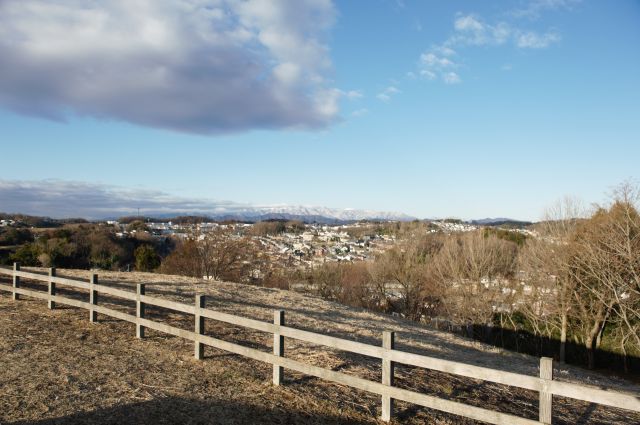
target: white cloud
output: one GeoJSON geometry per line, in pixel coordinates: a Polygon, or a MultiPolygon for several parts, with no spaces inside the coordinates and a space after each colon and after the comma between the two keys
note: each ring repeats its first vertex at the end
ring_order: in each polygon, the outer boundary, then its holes
{"type": "Polygon", "coordinates": [[[71,113],[125,121],[140,125],[207,134],[265,128],[319,128],[329,125],[337,116],[339,94],[327,78],[332,66],[327,45],[324,40],[336,17],[336,10],[331,0],[177,0],[151,1],[106,0],[99,2],[88,0],[2,0],[0,6],[0,106],[24,114],[63,120],[71,113]]]}
{"type": "Polygon", "coordinates": [[[494,25],[489,24],[480,18],[474,15],[458,16],[454,22],[455,33],[443,45],[445,49],[449,46],[455,46],[474,45],[478,46],[487,45],[502,45],[508,43],[512,44],[519,48],[539,48],[546,47],[561,40],[561,36],[552,30],[543,34],[530,30],[523,30],[505,22],[499,22],[494,25]]]}
{"type": "Polygon", "coordinates": [[[427,69],[423,69],[420,71],[420,75],[425,78],[429,80],[433,80],[437,78],[437,74],[433,71],[427,69]]]}
{"type": "Polygon", "coordinates": [[[454,22],[455,34],[445,43],[452,45],[499,45],[507,42],[512,33],[512,29],[508,24],[501,22],[495,25],[491,25],[485,22],[480,18],[474,15],[467,15],[465,16],[459,16],[454,22]]]}
{"type": "Polygon", "coordinates": [[[386,102],[388,102],[394,96],[399,93],[400,93],[400,90],[396,87],[392,85],[393,86],[389,86],[384,90],[376,96],[379,100],[386,102]]]}
{"type": "MultiPolygon", "coordinates": [[[[454,69],[460,68],[460,60],[458,56],[458,51],[471,46],[490,46],[511,45],[517,48],[526,49],[538,49],[545,48],[561,40],[561,36],[555,31],[550,31],[543,33],[518,28],[507,22],[499,22],[491,25],[478,16],[473,14],[464,15],[460,14],[455,19],[453,25],[453,34],[441,44],[433,46],[419,56],[419,75],[428,80],[440,80],[446,84],[459,84],[462,80],[460,76],[454,69]]],[[[409,77],[415,77],[415,73],[410,72],[409,77]]]]}
{"type": "Polygon", "coordinates": [[[203,215],[219,217],[231,216],[240,217],[259,217],[266,214],[280,216],[284,214],[304,215],[317,217],[321,216],[335,220],[371,219],[378,217],[386,217],[394,219],[414,219],[401,213],[394,213],[306,206],[250,204],[226,201],[176,196],[162,191],[143,189],[133,189],[92,183],[55,180],[25,181],[4,180],[0,179],[0,194],[2,212],[17,213],[58,218],[80,217],[90,219],[103,219],[137,214],[138,210],[145,216],[203,215]]]}
{"type": "Polygon", "coordinates": [[[463,31],[480,32],[485,30],[485,24],[481,22],[472,15],[468,15],[466,16],[462,16],[457,18],[454,23],[454,27],[456,31],[463,31]]]}
{"type": "Polygon", "coordinates": [[[449,47],[440,45],[442,46],[436,46],[432,49],[434,52],[446,57],[454,56],[456,53],[456,51],[449,47]]]}
{"type": "Polygon", "coordinates": [[[386,92],[390,94],[396,94],[400,93],[400,91],[397,87],[393,86],[390,86],[386,88],[385,91],[386,92]]]}
{"type": "Polygon", "coordinates": [[[516,41],[516,45],[521,48],[545,48],[552,44],[557,42],[561,39],[560,35],[554,32],[549,32],[544,34],[540,34],[533,32],[526,32],[518,34],[516,41]]]}
{"type": "Polygon", "coordinates": [[[22,213],[34,215],[44,215],[54,217],[82,217],[92,219],[135,214],[138,208],[145,214],[199,213],[231,211],[249,207],[249,205],[225,201],[213,201],[198,199],[189,199],[168,194],[160,191],[141,189],[129,189],[120,187],[91,183],[55,180],[25,181],[0,180],[0,197],[3,201],[1,211],[9,213],[22,213]]]}
{"type": "Polygon", "coordinates": [[[526,18],[535,19],[539,18],[542,13],[548,10],[564,9],[568,10],[572,9],[575,5],[579,4],[583,0],[529,0],[524,7],[511,11],[511,15],[520,18],[524,17],[526,18]]]}
{"type": "Polygon", "coordinates": [[[461,81],[460,77],[454,72],[448,72],[443,75],[443,81],[447,84],[451,84],[449,85],[461,83],[461,81]]]}
{"type": "Polygon", "coordinates": [[[428,67],[436,67],[443,68],[450,67],[455,65],[451,60],[445,57],[439,57],[432,53],[423,53],[420,58],[422,64],[428,67]]]}
{"type": "Polygon", "coordinates": [[[420,57],[420,76],[428,80],[435,80],[439,78],[444,82],[448,84],[458,83],[461,82],[460,78],[455,72],[451,71],[459,66],[459,65],[450,58],[457,53],[454,50],[445,46],[436,46],[424,53],[420,57]]]}
{"type": "Polygon", "coordinates": [[[364,96],[362,92],[359,90],[351,90],[349,91],[343,92],[343,95],[348,99],[353,100],[362,98],[364,96]]]}

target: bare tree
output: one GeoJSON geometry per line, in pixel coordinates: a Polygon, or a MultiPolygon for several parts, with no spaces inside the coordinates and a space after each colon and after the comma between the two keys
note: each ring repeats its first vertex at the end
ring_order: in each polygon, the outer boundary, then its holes
{"type": "Polygon", "coordinates": [[[470,232],[465,234],[453,236],[447,239],[435,259],[431,273],[439,284],[444,296],[444,306],[450,318],[462,324],[466,324],[468,334],[471,325],[479,324],[492,326],[494,312],[500,309],[505,303],[505,297],[513,295],[507,282],[515,273],[517,249],[515,244],[498,238],[494,235],[485,235],[481,232],[470,232]]]}
{"type": "Polygon", "coordinates": [[[198,252],[202,267],[203,276],[209,279],[238,281],[241,280],[242,276],[248,273],[251,266],[251,261],[255,256],[254,247],[249,238],[235,234],[229,230],[218,227],[198,238],[198,252]]]}
{"type": "Polygon", "coordinates": [[[640,348],[640,218],[637,207],[640,194],[639,189],[627,182],[615,189],[613,203],[609,208],[600,208],[580,230],[577,236],[578,249],[574,259],[573,276],[579,284],[583,300],[593,300],[591,311],[586,311],[596,320],[583,341],[590,355],[590,366],[593,366],[591,354],[599,345],[604,327],[607,321],[613,326],[626,349],[626,344],[631,344],[636,350],[640,348]]]}
{"type": "Polygon", "coordinates": [[[371,272],[374,284],[381,298],[386,298],[388,302],[393,298],[397,298],[399,303],[399,310],[409,318],[413,320],[419,320],[434,304],[433,298],[440,298],[433,280],[429,272],[430,265],[433,258],[442,247],[442,239],[435,235],[428,235],[409,238],[401,242],[377,258],[371,272]]]}
{"type": "Polygon", "coordinates": [[[162,262],[160,269],[161,273],[174,274],[201,278],[203,275],[202,266],[199,254],[197,242],[195,239],[191,238],[183,241],[178,241],[175,250],[165,258],[162,262]]]}
{"type": "Polygon", "coordinates": [[[574,198],[566,197],[545,211],[543,220],[536,227],[538,237],[528,239],[524,248],[520,253],[519,265],[524,274],[524,284],[519,311],[525,315],[537,334],[551,338],[556,331],[560,336],[559,358],[563,363],[566,359],[566,348],[569,326],[569,315],[574,304],[574,295],[576,282],[571,275],[570,268],[574,239],[577,226],[586,216],[585,209],[580,201],[574,198]]]}
{"type": "Polygon", "coordinates": [[[165,259],[162,266],[163,272],[174,273],[197,277],[203,277],[208,279],[238,281],[248,277],[261,259],[251,240],[247,237],[235,234],[229,229],[219,227],[204,234],[196,233],[190,236],[187,240],[180,243],[174,252],[165,259]]]}

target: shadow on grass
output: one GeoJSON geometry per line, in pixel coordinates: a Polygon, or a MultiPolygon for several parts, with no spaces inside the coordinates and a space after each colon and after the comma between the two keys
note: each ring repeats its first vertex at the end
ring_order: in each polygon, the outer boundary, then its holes
{"type": "Polygon", "coordinates": [[[6,423],[13,425],[60,425],[83,424],[113,425],[130,424],[319,424],[334,424],[339,425],[356,424],[376,424],[376,420],[366,421],[360,421],[349,418],[342,418],[336,415],[287,409],[268,409],[259,406],[215,400],[195,400],[178,397],[168,397],[137,403],[121,405],[93,411],[77,413],[57,418],[32,421],[20,421],[6,423]]]}

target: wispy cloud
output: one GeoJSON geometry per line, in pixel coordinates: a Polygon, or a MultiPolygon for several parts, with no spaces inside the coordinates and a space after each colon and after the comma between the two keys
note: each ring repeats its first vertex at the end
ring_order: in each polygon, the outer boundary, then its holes
{"type": "Polygon", "coordinates": [[[263,214],[292,214],[347,219],[379,218],[392,216],[396,219],[413,219],[403,214],[358,210],[349,210],[321,207],[281,205],[260,205],[214,200],[188,198],[171,195],[161,191],[141,189],[131,189],[92,183],[55,180],[27,181],[0,180],[0,212],[19,213],[57,218],[80,217],[90,219],[103,219],[137,214],[139,208],[141,214],[148,216],[197,215],[204,215],[220,217],[229,216],[259,216],[263,214]]]}
{"type": "Polygon", "coordinates": [[[518,34],[515,41],[517,46],[521,48],[545,48],[554,43],[558,42],[561,38],[559,34],[555,32],[549,32],[544,34],[540,34],[533,32],[524,32],[518,34]]]}
{"type": "MultiPolygon", "coordinates": [[[[461,77],[456,69],[460,67],[460,61],[459,52],[466,48],[481,46],[487,47],[509,45],[519,49],[542,49],[560,41],[561,37],[557,31],[551,30],[540,32],[522,29],[510,22],[500,21],[496,23],[488,23],[480,16],[473,14],[458,14],[453,23],[453,32],[443,43],[433,46],[421,54],[418,63],[418,74],[426,80],[439,80],[447,84],[456,84],[462,81],[461,77]]],[[[407,74],[410,78],[415,78],[417,74],[412,71],[407,74]]]]}
{"type": "Polygon", "coordinates": [[[451,71],[452,72],[448,72],[443,75],[443,80],[446,84],[451,84],[449,85],[461,83],[461,80],[457,73],[451,71]]]}
{"type": "Polygon", "coordinates": [[[540,17],[542,13],[546,11],[562,9],[571,10],[573,7],[582,2],[582,0],[530,0],[525,2],[524,6],[513,10],[509,13],[514,17],[536,19],[540,17]]]}
{"type": "Polygon", "coordinates": [[[0,180],[0,196],[2,200],[1,211],[11,213],[22,213],[34,215],[44,215],[54,217],[82,217],[91,219],[135,214],[138,209],[145,214],[156,214],[221,212],[246,208],[251,206],[227,201],[211,201],[174,196],[160,191],[141,189],[128,189],[114,186],[90,183],[55,180],[31,181],[20,181],[0,180]]]}
{"type": "Polygon", "coordinates": [[[364,95],[363,95],[362,91],[358,90],[352,90],[348,91],[341,91],[341,95],[350,100],[354,100],[363,98],[364,95]]]}
{"type": "Polygon", "coordinates": [[[393,86],[389,86],[376,96],[379,100],[386,102],[390,101],[392,97],[401,92],[400,91],[397,87],[393,86]]]}
{"type": "Polygon", "coordinates": [[[0,56],[3,62],[0,77],[0,106],[24,114],[65,121],[69,113],[126,121],[140,125],[189,132],[211,134],[269,128],[323,128],[337,119],[340,93],[326,76],[332,67],[326,39],[338,13],[331,0],[285,0],[274,2],[259,0],[238,1],[234,0],[198,1],[168,0],[163,1],[87,0],[2,0],[0,4],[0,56]]]}
{"type": "Polygon", "coordinates": [[[430,80],[442,79],[445,83],[450,84],[455,80],[455,84],[461,81],[458,75],[452,70],[458,67],[458,65],[453,58],[456,53],[453,49],[443,46],[436,46],[429,51],[424,53],[420,57],[420,68],[419,73],[421,77],[430,80]]]}
{"type": "Polygon", "coordinates": [[[489,24],[476,15],[464,15],[456,18],[454,22],[454,28],[455,32],[453,36],[445,42],[445,46],[448,45],[454,46],[461,45],[500,45],[506,43],[513,34],[513,30],[510,25],[504,22],[500,22],[494,25],[489,24]]]}
{"type": "Polygon", "coordinates": [[[560,41],[561,37],[556,31],[551,30],[541,33],[531,30],[524,30],[516,27],[512,24],[504,22],[499,22],[495,24],[490,24],[486,22],[481,18],[475,15],[461,15],[454,20],[454,35],[449,38],[442,46],[463,46],[468,45],[472,46],[501,45],[509,43],[519,48],[542,48],[547,47],[551,44],[560,41]]]}

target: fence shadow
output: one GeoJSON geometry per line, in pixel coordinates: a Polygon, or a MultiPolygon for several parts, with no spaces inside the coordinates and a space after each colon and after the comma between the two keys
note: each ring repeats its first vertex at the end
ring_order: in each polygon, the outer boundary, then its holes
{"type": "Polygon", "coordinates": [[[298,424],[331,424],[335,425],[360,424],[373,424],[377,421],[360,421],[349,418],[344,418],[330,414],[320,414],[298,410],[293,410],[289,407],[271,409],[240,402],[232,402],[217,400],[197,400],[179,397],[166,397],[148,401],[122,405],[86,412],[80,412],[57,418],[29,421],[7,422],[7,425],[75,425],[84,424],[107,425],[138,424],[298,424]]]}
{"type": "MultiPolygon", "coordinates": [[[[536,335],[524,330],[515,331],[510,329],[475,324],[469,329],[462,329],[459,333],[463,335],[493,346],[540,357],[550,357],[559,360],[560,340],[536,335]]],[[[637,382],[640,378],[640,358],[632,355],[625,356],[602,349],[595,349],[594,353],[595,361],[595,369],[607,373],[612,373],[637,382]]],[[[587,368],[588,354],[585,346],[571,341],[566,341],[566,359],[567,363],[587,368]]]]}

